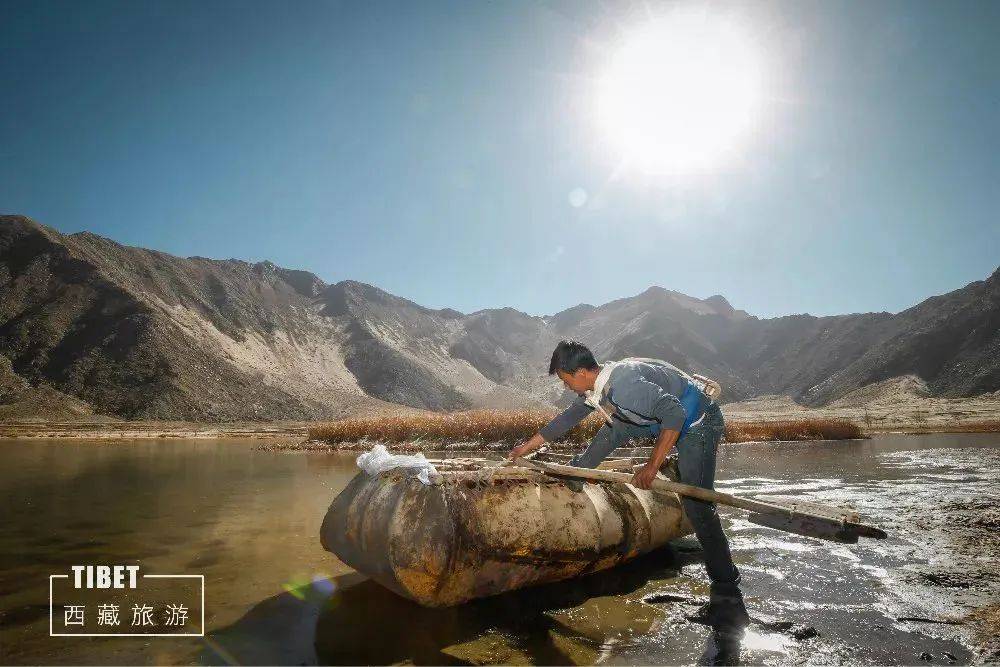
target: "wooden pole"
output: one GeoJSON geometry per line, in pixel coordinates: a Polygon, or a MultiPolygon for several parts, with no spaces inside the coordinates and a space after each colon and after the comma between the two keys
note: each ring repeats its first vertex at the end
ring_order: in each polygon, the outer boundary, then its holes
{"type": "MultiPolygon", "coordinates": [[[[860,518],[856,513],[838,508],[809,503],[798,503],[780,504],[749,499],[657,477],[652,483],[651,490],[663,493],[674,493],[704,501],[740,508],[761,515],[777,515],[789,520],[808,518],[863,536],[884,539],[888,534],[876,527],[860,523],[860,518]]],[[[515,460],[513,464],[534,469],[556,476],[630,484],[632,480],[631,474],[544,462],[521,459],[515,460]]]]}

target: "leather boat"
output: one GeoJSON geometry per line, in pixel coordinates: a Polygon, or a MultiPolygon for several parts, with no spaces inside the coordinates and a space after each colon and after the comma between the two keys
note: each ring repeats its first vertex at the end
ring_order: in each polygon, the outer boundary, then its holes
{"type": "Polygon", "coordinates": [[[529,469],[497,466],[483,459],[448,459],[438,462],[430,484],[423,484],[405,469],[395,469],[373,476],[361,471],[334,500],[323,521],[320,536],[323,547],[351,567],[398,594],[427,607],[449,606],[517,589],[571,578],[610,568],[692,532],[676,494],[656,494],[621,483],[584,483],[578,491],[565,481],[529,469]]]}

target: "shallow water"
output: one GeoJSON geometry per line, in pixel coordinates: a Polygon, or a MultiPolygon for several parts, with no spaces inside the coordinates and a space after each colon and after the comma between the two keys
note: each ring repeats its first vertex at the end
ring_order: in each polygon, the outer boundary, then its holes
{"type": "Polygon", "coordinates": [[[897,619],[918,618],[956,623],[972,609],[1000,599],[1000,436],[988,435],[885,436],[860,442],[751,444],[725,447],[720,451],[720,491],[793,496],[852,507],[890,532],[890,540],[841,546],[775,531],[743,521],[738,512],[724,512],[754,623],[739,645],[685,619],[707,590],[696,541],[688,539],[618,569],[585,578],[518,592],[448,610],[424,610],[354,573],[321,548],[316,534],[329,502],[354,474],[353,455],[263,452],[251,441],[144,441],[112,444],[57,441],[0,441],[0,662],[5,663],[481,663],[825,663],[966,663],[973,660],[966,625],[897,619]],[[206,575],[206,638],[54,638],[48,636],[48,574],[64,572],[75,563],[139,563],[144,571],[206,575]]]}

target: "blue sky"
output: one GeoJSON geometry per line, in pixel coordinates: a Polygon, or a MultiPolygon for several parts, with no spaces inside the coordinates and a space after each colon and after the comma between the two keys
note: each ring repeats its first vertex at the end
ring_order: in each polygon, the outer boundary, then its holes
{"type": "Polygon", "coordinates": [[[712,9],[737,18],[762,47],[766,104],[736,159],[709,173],[668,177],[615,172],[619,160],[592,121],[593,79],[609,57],[610,45],[663,5],[596,2],[216,2],[0,2],[0,212],[26,214],[63,232],[87,230],[127,243],[184,255],[263,260],[315,272],[326,281],[363,280],[425,305],[467,311],[509,305],[536,315],[631,295],[656,284],[702,298],[721,292],[737,307],[764,316],[803,312],[822,314],[899,309],[989,275],[1000,263],[1000,227],[996,215],[1000,176],[1000,10],[999,2],[814,2],[714,4],[712,9]]]}

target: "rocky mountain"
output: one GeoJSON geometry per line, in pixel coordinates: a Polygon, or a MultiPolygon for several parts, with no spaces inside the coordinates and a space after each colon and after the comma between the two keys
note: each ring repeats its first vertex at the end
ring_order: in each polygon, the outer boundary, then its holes
{"type": "Polygon", "coordinates": [[[0,418],[21,415],[34,404],[45,414],[76,415],[92,412],[136,419],[239,420],[312,419],[411,407],[439,410],[475,407],[550,407],[566,397],[545,373],[551,349],[560,338],[576,338],[589,344],[601,358],[652,355],[721,380],[730,399],[782,393],[808,404],[825,404],[859,387],[909,373],[923,379],[931,392],[947,396],[970,395],[1000,389],[1000,273],[897,314],[861,314],[819,318],[803,315],[761,320],[733,307],[721,295],[702,300],[657,287],[601,306],[579,305],[549,317],[534,317],[507,307],[468,314],[427,308],[353,280],[328,285],[311,273],[261,263],[181,257],[123,245],[89,233],[65,235],[21,216],[0,217],[0,418]]]}

